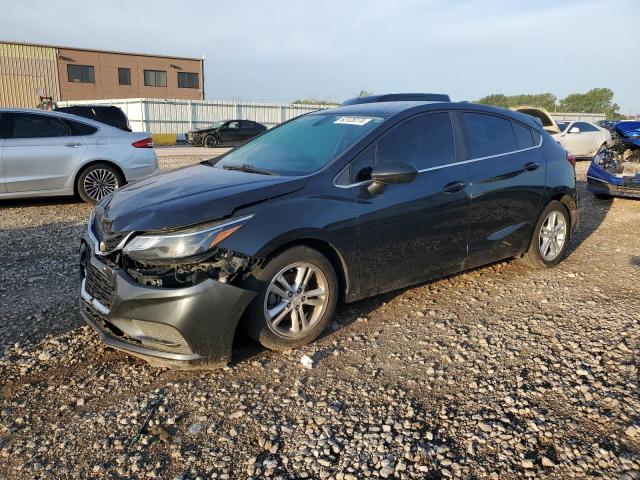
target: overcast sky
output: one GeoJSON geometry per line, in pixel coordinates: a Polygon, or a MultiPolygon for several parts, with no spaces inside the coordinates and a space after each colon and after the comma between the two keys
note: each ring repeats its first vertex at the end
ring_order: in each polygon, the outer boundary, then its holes
{"type": "Polygon", "coordinates": [[[550,92],[561,98],[572,92],[583,92],[595,87],[611,87],[623,113],[640,112],[640,57],[640,0],[597,1],[579,0],[494,1],[390,0],[304,0],[160,1],[127,1],[23,0],[5,5],[0,16],[0,39],[90,48],[198,57],[205,55],[205,92],[208,99],[237,99],[271,101],[291,101],[297,98],[315,97],[340,101],[364,89],[374,92],[448,92],[454,100],[473,100],[494,92],[508,94],[550,92]]]}

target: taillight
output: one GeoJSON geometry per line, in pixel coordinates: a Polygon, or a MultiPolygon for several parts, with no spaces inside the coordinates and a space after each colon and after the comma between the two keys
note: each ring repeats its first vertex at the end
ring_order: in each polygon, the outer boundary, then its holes
{"type": "Polygon", "coordinates": [[[576,162],[576,161],[575,157],[571,155],[571,154],[567,152],[566,157],[570,164],[575,168],[576,162]]]}
{"type": "Polygon", "coordinates": [[[140,140],[137,141],[131,144],[135,148],[153,148],[153,141],[151,137],[140,140]]]}

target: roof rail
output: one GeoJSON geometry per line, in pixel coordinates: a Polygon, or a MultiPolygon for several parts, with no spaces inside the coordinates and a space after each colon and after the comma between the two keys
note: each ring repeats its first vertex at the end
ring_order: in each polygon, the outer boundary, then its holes
{"type": "Polygon", "coordinates": [[[389,102],[402,101],[430,101],[449,102],[451,101],[449,95],[445,94],[423,93],[398,93],[396,94],[385,94],[365,96],[351,98],[343,102],[342,106],[367,103],[389,102]]]}

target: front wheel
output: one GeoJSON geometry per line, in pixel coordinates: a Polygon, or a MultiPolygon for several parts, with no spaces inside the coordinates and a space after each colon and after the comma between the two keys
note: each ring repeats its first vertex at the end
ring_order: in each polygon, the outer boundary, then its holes
{"type": "Polygon", "coordinates": [[[124,180],[121,174],[112,166],[106,163],[97,163],[85,169],[78,178],[76,186],[77,191],[82,200],[88,203],[94,204],[113,192],[124,184],[124,180]]]}
{"type": "Polygon", "coordinates": [[[528,251],[523,255],[522,260],[529,266],[537,268],[550,267],[554,266],[561,261],[565,254],[567,249],[570,237],[570,217],[567,209],[560,201],[551,201],[547,206],[538,219],[528,251]]]}
{"type": "Polygon", "coordinates": [[[206,136],[203,143],[205,147],[209,148],[213,148],[217,146],[219,142],[218,142],[217,138],[213,135],[209,135],[207,136],[206,136]]]}
{"type": "Polygon", "coordinates": [[[338,284],[336,274],[331,264],[324,255],[313,249],[303,246],[297,246],[283,252],[272,259],[265,267],[254,274],[246,281],[246,287],[259,293],[246,312],[243,324],[245,329],[250,336],[267,348],[277,350],[287,350],[305,345],[316,339],[326,327],[334,314],[338,295],[338,284]]]}

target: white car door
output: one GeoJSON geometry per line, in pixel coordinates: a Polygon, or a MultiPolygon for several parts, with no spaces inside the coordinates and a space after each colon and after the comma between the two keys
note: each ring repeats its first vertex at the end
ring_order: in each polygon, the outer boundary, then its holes
{"type": "Polygon", "coordinates": [[[589,147],[592,142],[592,140],[589,135],[582,131],[579,126],[582,122],[574,122],[562,133],[559,139],[561,144],[568,152],[574,156],[586,156],[589,151],[589,147]]]}
{"type": "Polygon", "coordinates": [[[596,152],[605,141],[606,134],[597,127],[587,122],[576,122],[576,124],[580,129],[581,133],[585,140],[585,146],[586,150],[585,155],[591,156],[596,152]]]}
{"type": "Polygon", "coordinates": [[[3,148],[3,160],[6,190],[8,193],[51,190],[61,190],[68,184],[68,180],[82,160],[86,145],[83,137],[72,136],[70,128],[58,117],[44,114],[20,112],[8,113],[7,133],[3,148]]]}

